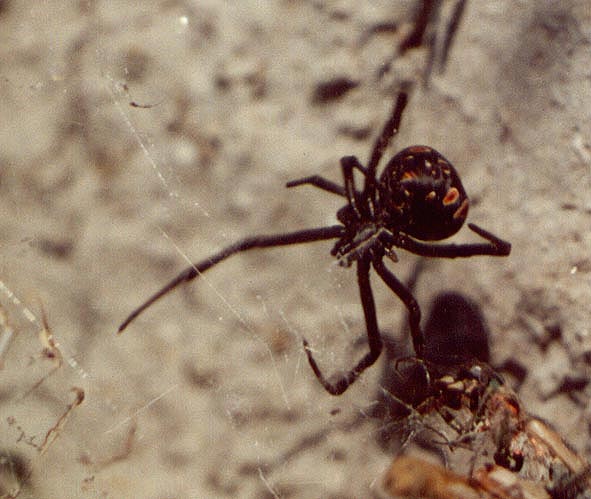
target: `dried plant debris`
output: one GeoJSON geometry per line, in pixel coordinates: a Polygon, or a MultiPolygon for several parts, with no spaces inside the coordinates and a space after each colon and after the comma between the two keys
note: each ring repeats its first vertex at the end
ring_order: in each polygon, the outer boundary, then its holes
{"type": "Polygon", "coordinates": [[[510,472],[500,467],[496,466],[486,470],[476,478],[470,479],[425,460],[411,457],[399,457],[393,463],[387,473],[384,482],[384,489],[393,497],[432,499],[507,499],[511,498],[530,499],[550,499],[551,497],[542,486],[520,479],[510,472]]]}
{"type": "MultiPolygon", "coordinates": [[[[84,400],[85,396],[84,390],[78,387],[72,387],[70,391],[75,394],[74,400],[67,407],[52,426],[47,431],[41,443],[38,443],[35,435],[29,435],[18,421],[12,416],[7,417],[6,421],[9,427],[13,429],[18,435],[16,443],[23,443],[35,449],[39,455],[44,455],[62,433],[74,410],[80,406],[84,400]]],[[[30,467],[23,476],[20,476],[9,492],[1,496],[2,499],[14,499],[19,496],[22,490],[23,486],[27,484],[33,471],[32,462],[30,467]]]]}
{"type": "Polygon", "coordinates": [[[591,469],[586,460],[575,452],[549,424],[530,414],[517,395],[489,363],[488,330],[482,315],[475,303],[456,293],[439,294],[433,301],[425,330],[425,352],[433,352],[424,358],[400,357],[405,353],[386,349],[390,360],[385,366],[378,403],[371,414],[383,422],[379,435],[382,446],[391,450],[396,446],[398,454],[386,476],[384,486],[390,496],[406,498],[443,499],[461,498],[532,499],[576,499],[591,498],[591,469]],[[426,452],[436,462],[425,461],[425,456],[415,457],[413,451],[426,452]],[[450,340],[442,344],[442,336],[450,340]]]}
{"type": "Polygon", "coordinates": [[[3,307],[0,306],[0,369],[3,369],[4,359],[15,334],[15,330],[9,320],[6,312],[3,307]]]}
{"type": "Polygon", "coordinates": [[[591,469],[589,463],[572,449],[549,424],[529,414],[517,396],[487,364],[477,361],[455,366],[444,367],[413,359],[410,364],[419,365],[423,373],[422,391],[412,405],[400,399],[399,404],[406,408],[408,415],[395,422],[404,434],[404,449],[414,442],[437,451],[445,465],[424,463],[410,456],[398,457],[387,474],[384,487],[392,497],[435,499],[469,498],[580,499],[591,497],[591,469]]]}
{"type": "Polygon", "coordinates": [[[10,452],[2,451],[0,454],[0,498],[9,498],[13,492],[21,489],[29,483],[29,479],[31,475],[31,471],[28,460],[23,456],[15,452],[10,452]]]}

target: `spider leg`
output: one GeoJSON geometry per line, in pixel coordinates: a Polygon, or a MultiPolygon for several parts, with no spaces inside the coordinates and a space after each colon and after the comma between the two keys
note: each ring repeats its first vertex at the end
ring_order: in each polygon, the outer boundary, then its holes
{"type": "Polygon", "coordinates": [[[381,257],[379,258],[374,258],[372,263],[377,273],[390,289],[397,295],[407,308],[409,313],[409,320],[414,351],[417,357],[422,358],[424,346],[424,336],[420,325],[421,315],[421,310],[415,298],[409,290],[384,264],[381,257]]]}
{"type": "Polygon", "coordinates": [[[511,244],[501,239],[489,232],[471,223],[468,225],[470,229],[488,241],[488,243],[456,244],[434,244],[424,243],[402,234],[396,239],[395,245],[420,256],[449,258],[468,257],[479,255],[502,256],[506,256],[510,254],[511,248],[511,244]]]}
{"type": "Polygon", "coordinates": [[[439,5],[434,0],[422,0],[420,9],[418,9],[414,16],[413,23],[414,26],[412,31],[403,39],[398,48],[398,54],[403,55],[408,49],[417,48],[423,44],[423,40],[430,24],[435,24],[438,17],[439,5]]]}
{"type": "MultiPolygon", "coordinates": [[[[324,178],[318,175],[313,175],[306,177],[290,181],[286,183],[286,187],[289,188],[307,184],[312,185],[323,190],[339,195],[343,197],[347,197],[347,193],[346,188],[324,178]]],[[[365,175],[366,173],[366,169],[355,157],[351,156],[352,157],[341,158],[341,164],[344,160],[350,163],[350,167],[356,168],[365,175]]]]}
{"type": "Polygon", "coordinates": [[[349,204],[351,205],[359,219],[366,218],[364,215],[369,215],[367,208],[361,193],[356,190],[354,175],[354,169],[358,167],[363,173],[366,169],[362,166],[357,158],[353,156],[344,156],[340,161],[344,179],[344,188],[349,204]]]}
{"type": "Polygon", "coordinates": [[[499,238],[493,234],[472,223],[468,223],[468,226],[471,230],[485,239],[491,242],[494,247],[498,249],[499,253],[497,254],[500,256],[506,256],[510,254],[511,249],[511,245],[510,243],[499,238]]]}
{"type": "Polygon", "coordinates": [[[307,184],[314,186],[318,188],[341,196],[346,198],[346,193],[344,187],[330,181],[318,175],[311,175],[313,176],[306,177],[299,179],[290,181],[286,183],[286,187],[289,188],[307,184]]]}
{"type": "Polygon", "coordinates": [[[368,165],[366,171],[364,193],[370,199],[374,199],[376,186],[376,170],[385,150],[388,146],[392,138],[398,131],[404,109],[407,106],[408,96],[406,92],[400,92],[389,120],[385,124],[380,135],[374,144],[368,165]]]}
{"type": "Polygon", "coordinates": [[[308,343],[304,338],[303,342],[305,351],[310,365],[316,376],[327,392],[333,395],[340,395],[358,378],[363,371],[375,363],[381,353],[383,344],[378,327],[375,305],[369,277],[370,262],[368,257],[358,260],[357,265],[357,274],[360,293],[366,324],[369,347],[370,351],[361,359],[355,367],[334,381],[330,381],[323,375],[314,359],[308,343]]]}
{"type": "Polygon", "coordinates": [[[459,0],[454,7],[450,21],[446,29],[445,37],[443,41],[441,53],[441,59],[439,62],[439,73],[443,73],[448,60],[452,45],[464,12],[467,0],[459,0]]]}
{"type": "Polygon", "coordinates": [[[232,255],[255,248],[266,248],[318,241],[337,238],[343,236],[344,228],[340,224],[326,227],[304,230],[283,234],[267,235],[248,237],[226,247],[217,253],[187,268],[138,307],[127,317],[119,327],[118,332],[120,333],[139,315],[156,301],[182,283],[196,278],[209,269],[232,255]]]}
{"type": "Polygon", "coordinates": [[[363,175],[367,175],[367,170],[359,161],[355,156],[346,156],[342,158],[341,159],[341,164],[342,166],[344,161],[348,164],[348,168],[356,169],[360,171],[363,175]]]}

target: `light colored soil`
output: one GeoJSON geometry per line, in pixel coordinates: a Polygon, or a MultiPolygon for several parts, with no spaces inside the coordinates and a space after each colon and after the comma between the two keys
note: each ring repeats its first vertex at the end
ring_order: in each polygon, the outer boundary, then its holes
{"type": "MultiPolygon", "coordinates": [[[[371,369],[341,398],[325,394],[311,372],[301,346],[302,335],[309,340],[326,372],[348,368],[361,353],[353,343],[365,329],[353,270],[339,268],[329,253],[330,242],[238,255],[159,302],[117,337],[117,326],[132,309],[185,266],[244,236],[333,224],[340,199],[312,188],[284,189],[285,181],[319,173],[340,183],[339,157],[355,153],[364,162],[402,81],[419,79],[427,56],[424,48],[409,51],[380,79],[378,70],[391,58],[412,16],[413,1],[352,1],[34,2],[0,1],[0,195],[2,250],[0,278],[6,289],[0,300],[17,334],[3,358],[0,387],[0,452],[23,457],[31,471],[20,497],[267,498],[374,498],[391,457],[376,444],[377,425],[369,418],[350,429],[346,428],[377,399],[380,365],[371,369]],[[66,363],[31,391],[32,386],[50,372],[54,363],[39,356],[43,347],[37,336],[44,313],[66,363]],[[318,83],[344,76],[360,84],[337,101],[315,106],[312,97],[318,83]],[[73,411],[44,454],[35,449],[75,398],[73,386],[83,388],[87,399],[73,411]],[[363,39],[379,23],[395,23],[399,29],[363,39]],[[346,130],[366,133],[360,140],[346,130]]],[[[416,143],[434,146],[454,163],[473,202],[469,219],[513,243],[510,258],[479,257],[460,261],[432,261],[420,279],[416,297],[424,307],[442,289],[459,290],[481,304],[491,331],[494,362],[518,359],[529,371],[519,394],[531,411],[549,420],[579,450],[588,455],[589,391],[552,395],[565,376],[587,378],[590,369],[591,235],[591,13],[585,0],[563,2],[469,2],[445,74],[434,74],[428,91],[416,85],[394,148],[416,143]],[[542,349],[535,336],[559,329],[561,337],[542,349]]],[[[403,319],[403,305],[373,278],[381,328],[396,334],[403,319]]],[[[405,280],[417,258],[400,251],[395,273],[405,280]]],[[[3,470],[3,489],[14,487],[16,471],[3,470]]],[[[453,240],[470,242],[477,237],[465,228],[453,240]]]]}

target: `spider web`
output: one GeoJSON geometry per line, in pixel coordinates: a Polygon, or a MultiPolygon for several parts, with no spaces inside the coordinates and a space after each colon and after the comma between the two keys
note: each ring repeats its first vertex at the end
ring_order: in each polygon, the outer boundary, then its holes
{"type": "MultiPolygon", "coordinates": [[[[374,134],[383,122],[398,82],[416,76],[425,54],[411,51],[403,61],[391,59],[404,20],[411,18],[409,2],[219,2],[166,2],[0,2],[3,119],[10,125],[1,128],[2,268],[0,280],[0,497],[187,497],[366,497],[376,491],[389,459],[374,442],[379,429],[370,414],[379,392],[380,366],[370,369],[340,398],[323,392],[307,363],[300,341],[307,337],[325,373],[348,369],[362,355],[364,323],[353,270],[339,268],[329,254],[330,241],[237,255],[156,303],[118,337],[115,330],[128,313],[181,269],[246,236],[332,225],[342,199],[309,187],[285,190],[284,182],[317,173],[340,182],[339,157],[354,153],[365,163],[374,134]],[[317,104],[313,90],[320,84],[346,77],[350,88],[343,98],[317,104]],[[391,61],[390,80],[377,78],[381,61],[391,61]]],[[[517,137],[513,161],[537,166],[536,174],[464,169],[469,183],[481,199],[503,193],[488,211],[489,221],[519,212],[524,192],[541,192],[538,206],[557,236],[575,228],[585,213],[572,210],[568,221],[555,218],[557,208],[546,200],[568,190],[552,150],[523,158],[521,148],[531,137],[517,137]]],[[[421,142],[450,147],[458,157],[473,157],[492,127],[478,128],[481,110],[496,108],[490,88],[467,94],[461,110],[449,110],[458,97],[435,86],[446,127],[433,127],[438,121],[417,103],[403,126],[420,132],[421,142]],[[460,136],[467,144],[450,145],[450,136],[460,136]]],[[[404,307],[375,281],[379,323],[382,329],[397,334],[404,307]]],[[[496,289],[503,269],[483,273],[475,262],[468,272],[440,271],[438,284],[452,285],[473,274],[476,289],[496,289]]],[[[589,149],[584,132],[576,132],[573,151],[581,160],[580,189],[570,196],[577,207],[587,189],[589,149]]],[[[517,293],[512,286],[503,296],[491,298],[491,310],[509,311],[517,293]]],[[[548,376],[559,379],[572,368],[567,360],[552,363],[548,376]]],[[[586,263],[570,245],[566,251],[577,264],[564,267],[584,274],[586,263]]],[[[404,256],[394,269],[402,279],[409,274],[412,260],[404,256]]],[[[478,163],[490,166],[503,156],[491,148],[478,163]]],[[[549,262],[529,263],[531,279],[549,262]]],[[[496,31],[501,40],[516,40],[515,31],[496,31]]],[[[574,306],[571,316],[586,325],[587,316],[574,306]]],[[[491,86],[498,80],[492,70],[482,75],[491,86]]],[[[499,313],[497,331],[512,324],[499,313]]],[[[486,36],[468,23],[474,40],[486,36]]],[[[554,276],[561,294],[571,288],[554,276]]],[[[397,144],[406,142],[404,128],[397,144]]]]}

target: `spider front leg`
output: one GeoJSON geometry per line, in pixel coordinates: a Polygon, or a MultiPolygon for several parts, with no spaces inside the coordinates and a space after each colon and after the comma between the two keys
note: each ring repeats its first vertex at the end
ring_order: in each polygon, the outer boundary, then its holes
{"type": "Polygon", "coordinates": [[[331,226],[297,231],[289,233],[248,237],[226,247],[217,253],[203,260],[188,267],[129,314],[119,327],[118,332],[120,333],[145,310],[158,300],[181,284],[197,278],[203,273],[232,255],[256,248],[267,248],[291,245],[333,239],[343,237],[344,229],[341,225],[331,226]]]}
{"type": "Polygon", "coordinates": [[[369,270],[370,272],[370,261],[368,257],[360,259],[357,263],[357,275],[360,295],[364,313],[370,351],[362,358],[354,368],[332,382],[326,379],[320,370],[313,356],[308,343],[304,338],[303,342],[309,363],[316,376],[327,392],[333,395],[340,395],[360,376],[362,372],[375,363],[381,353],[383,344],[378,327],[375,305],[370,283],[369,270]]]}

